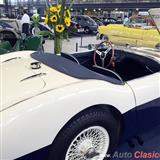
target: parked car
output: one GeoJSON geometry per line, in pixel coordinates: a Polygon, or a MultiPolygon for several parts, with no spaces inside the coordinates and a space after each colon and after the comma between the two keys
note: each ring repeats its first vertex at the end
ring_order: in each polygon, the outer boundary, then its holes
{"type": "Polygon", "coordinates": [[[43,39],[43,37],[39,35],[35,36],[31,35],[27,37],[22,33],[21,32],[21,25],[20,20],[14,19],[10,19],[4,18],[0,20],[0,26],[3,26],[1,27],[0,28],[0,54],[3,54],[12,52],[22,50],[26,50],[43,51],[43,45],[45,42],[43,39]]]}
{"type": "Polygon", "coordinates": [[[104,18],[103,23],[104,25],[115,24],[117,23],[116,19],[112,18],[104,18]]]}
{"type": "MultiPolygon", "coordinates": [[[[151,22],[151,19],[146,18],[138,16],[138,17],[131,18],[129,23],[126,25],[113,24],[105,26],[100,26],[98,29],[98,37],[102,37],[101,38],[105,35],[107,38],[108,39],[114,43],[122,45],[133,46],[139,46],[150,47],[155,48],[160,45],[160,38],[159,31],[155,24],[153,22],[149,24],[148,22],[151,22]]],[[[157,23],[159,23],[158,21],[157,23]]]]}
{"type": "Polygon", "coordinates": [[[44,42],[42,36],[31,36],[27,37],[24,35],[19,34],[12,29],[8,29],[10,28],[6,29],[0,29],[0,55],[16,51],[23,50],[30,50],[39,51],[43,51],[43,44],[44,42]]]}
{"type": "Polygon", "coordinates": [[[117,17],[116,22],[116,24],[123,24],[123,21],[122,17],[117,17]]]}
{"type": "Polygon", "coordinates": [[[5,42],[3,41],[8,41],[12,47],[15,45],[17,40],[18,40],[19,36],[14,30],[15,29],[10,28],[12,29],[6,28],[8,29],[0,29],[0,43],[5,42]]]}
{"type": "MultiPolygon", "coordinates": [[[[27,51],[17,52],[0,56],[0,69],[2,72],[1,83],[0,110],[1,114],[0,125],[1,134],[0,139],[1,143],[0,154],[2,159],[15,159],[23,156],[24,160],[31,156],[35,153],[48,147],[48,160],[67,160],[94,159],[103,160],[106,155],[114,150],[120,139],[128,139],[136,134],[146,132],[160,124],[160,100],[159,84],[160,72],[160,63],[159,51],[145,50],[147,49],[138,50],[127,48],[114,48],[110,42],[104,42],[99,44],[95,50],[79,53],[70,54],[64,53],[60,56],[48,53],[42,54],[37,52],[27,51]]],[[[33,159],[40,159],[35,157],[33,159]]]]}
{"type": "Polygon", "coordinates": [[[104,25],[102,21],[97,17],[95,16],[91,16],[92,19],[96,22],[98,26],[100,26],[104,25]]]}
{"type": "Polygon", "coordinates": [[[149,15],[145,16],[141,15],[138,15],[130,17],[129,22],[130,27],[148,27],[146,26],[150,27],[154,27],[155,25],[154,21],[153,20],[149,15]]]}
{"type": "MultiPolygon", "coordinates": [[[[8,41],[9,42],[7,46],[5,47],[10,48],[11,48],[15,45],[17,40],[19,37],[19,36],[16,31],[15,28],[14,28],[9,24],[3,21],[0,21],[0,44],[5,41],[8,41]]],[[[3,50],[3,51],[2,52],[4,53],[4,50],[2,48],[1,44],[0,46],[0,50],[1,50],[3,50]]],[[[0,52],[1,55],[1,51],[0,52]]]]}
{"type": "Polygon", "coordinates": [[[0,18],[8,18],[7,15],[8,14],[0,13],[0,18]]]}
{"type": "Polygon", "coordinates": [[[16,32],[21,32],[22,30],[22,29],[21,25],[20,20],[14,19],[2,18],[0,19],[1,23],[5,24],[4,23],[11,29],[12,28],[13,30],[13,27],[16,32]]]}
{"type": "Polygon", "coordinates": [[[84,29],[84,32],[87,33],[91,33],[92,32],[97,33],[97,30],[98,26],[96,22],[90,17],[86,15],[80,15],[76,16],[73,16],[72,19],[74,21],[81,25],[84,29]]]}
{"type": "Polygon", "coordinates": [[[7,23],[6,22],[0,21],[0,29],[13,29],[13,27],[7,23]]]}
{"type": "Polygon", "coordinates": [[[71,26],[69,27],[69,31],[70,30],[72,34],[83,33],[84,32],[84,28],[78,23],[74,21],[71,21],[71,26]]]}

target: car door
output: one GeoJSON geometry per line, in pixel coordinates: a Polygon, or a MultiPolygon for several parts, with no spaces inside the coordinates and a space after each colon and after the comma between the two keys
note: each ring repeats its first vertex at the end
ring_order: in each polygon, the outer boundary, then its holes
{"type": "Polygon", "coordinates": [[[160,117],[159,119],[160,111],[160,82],[160,74],[158,73],[156,73],[154,74],[133,80],[127,82],[132,89],[135,95],[136,106],[137,114],[137,120],[138,132],[140,133],[151,129],[160,124],[160,117]]]}

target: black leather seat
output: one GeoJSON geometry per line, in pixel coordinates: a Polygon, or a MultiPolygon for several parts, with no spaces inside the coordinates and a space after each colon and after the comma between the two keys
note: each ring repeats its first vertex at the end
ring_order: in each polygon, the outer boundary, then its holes
{"type": "Polygon", "coordinates": [[[135,59],[131,57],[126,57],[128,58],[123,59],[117,67],[117,69],[116,70],[119,75],[121,75],[122,79],[126,81],[134,79],[140,77],[150,74],[150,71],[149,71],[144,63],[139,61],[139,60],[135,58],[135,59]]]}

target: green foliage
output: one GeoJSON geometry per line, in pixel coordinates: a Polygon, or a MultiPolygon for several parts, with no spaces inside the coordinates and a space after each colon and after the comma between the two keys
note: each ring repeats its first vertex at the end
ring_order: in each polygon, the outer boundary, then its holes
{"type": "Polygon", "coordinates": [[[37,33],[39,34],[37,35],[40,35],[44,37],[45,38],[54,39],[55,37],[54,33],[53,33],[49,31],[41,31],[37,33]]]}
{"type": "Polygon", "coordinates": [[[39,14],[34,14],[32,17],[33,23],[36,25],[38,25],[40,21],[40,17],[39,14]]]}

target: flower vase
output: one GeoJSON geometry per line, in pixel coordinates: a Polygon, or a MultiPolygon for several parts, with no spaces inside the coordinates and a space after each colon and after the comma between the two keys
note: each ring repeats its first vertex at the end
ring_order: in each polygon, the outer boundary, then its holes
{"type": "Polygon", "coordinates": [[[34,35],[38,36],[38,34],[40,31],[39,26],[38,28],[38,24],[35,24],[34,29],[34,35]]]}
{"type": "Polygon", "coordinates": [[[62,50],[62,40],[63,40],[61,35],[57,35],[59,36],[55,36],[54,43],[54,53],[60,55],[62,50]]]}

